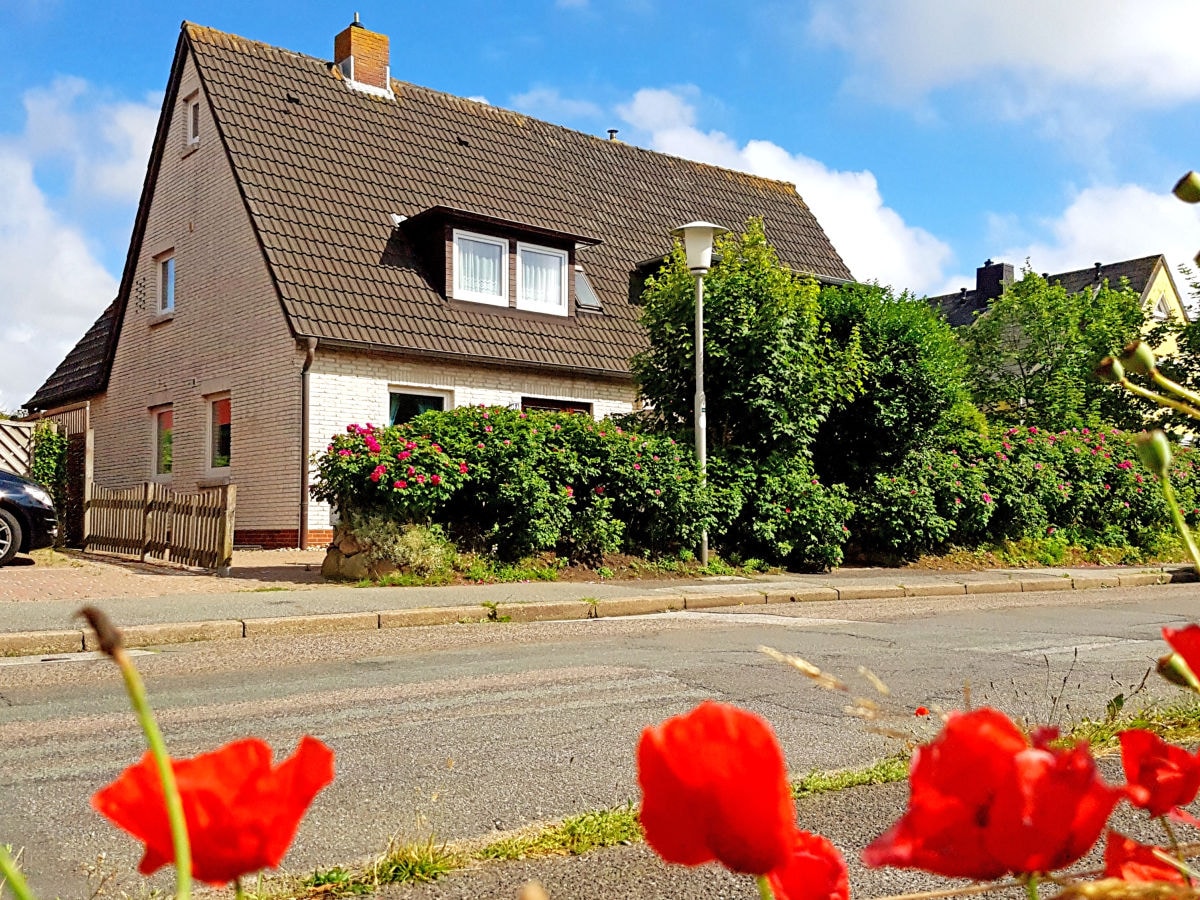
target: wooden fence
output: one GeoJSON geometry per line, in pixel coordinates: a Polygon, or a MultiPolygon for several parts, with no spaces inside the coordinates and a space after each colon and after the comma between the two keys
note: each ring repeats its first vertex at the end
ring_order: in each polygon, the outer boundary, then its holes
{"type": "Polygon", "coordinates": [[[149,558],[226,573],[231,565],[236,505],[236,485],[228,485],[192,492],[175,491],[164,485],[148,482],[129,489],[110,489],[93,484],[86,502],[86,535],[83,549],[139,558],[142,562],[149,558]]]}
{"type": "Polygon", "coordinates": [[[35,423],[10,420],[0,420],[0,469],[24,476],[30,475],[32,460],[32,437],[35,423]]]}

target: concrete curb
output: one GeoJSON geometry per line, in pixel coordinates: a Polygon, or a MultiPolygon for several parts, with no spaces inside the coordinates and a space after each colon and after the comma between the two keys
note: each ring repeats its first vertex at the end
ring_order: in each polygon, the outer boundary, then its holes
{"type": "MultiPolygon", "coordinates": [[[[854,600],[960,596],[1004,592],[1037,592],[1136,587],[1198,581],[1194,572],[1183,569],[1170,571],[1110,572],[1084,575],[1008,578],[985,581],[949,581],[914,584],[781,587],[764,586],[760,589],[732,586],[725,590],[688,588],[634,597],[428,607],[379,611],[132,625],[122,629],[127,647],[145,647],[198,641],[285,636],[300,636],[424,626],[497,622],[573,621],[747,605],[854,600]]],[[[83,630],[0,632],[0,657],[47,655],[96,649],[94,635],[83,630]]]]}

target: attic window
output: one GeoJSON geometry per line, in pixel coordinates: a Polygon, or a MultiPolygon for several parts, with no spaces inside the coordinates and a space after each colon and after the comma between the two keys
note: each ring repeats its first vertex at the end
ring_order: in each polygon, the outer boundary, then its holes
{"type": "Polygon", "coordinates": [[[574,286],[575,290],[575,298],[578,308],[590,311],[601,311],[602,307],[599,299],[591,285],[584,271],[582,266],[576,265],[575,270],[574,286]]]}
{"type": "Polygon", "coordinates": [[[453,294],[456,299],[508,307],[508,241],[474,233],[455,229],[453,235],[453,294]]]}
{"type": "Polygon", "coordinates": [[[568,253],[564,251],[522,243],[517,243],[517,300],[516,305],[518,309],[564,316],[568,315],[567,298],[567,279],[568,253]]]}
{"type": "Polygon", "coordinates": [[[186,119],[186,144],[188,148],[196,147],[200,141],[200,104],[198,92],[189,96],[185,101],[186,119]]]}
{"type": "Polygon", "coordinates": [[[1170,311],[1166,301],[1166,296],[1164,292],[1159,298],[1153,312],[1153,316],[1156,321],[1163,322],[1168,321],[1171,317],[1170,311]]]}

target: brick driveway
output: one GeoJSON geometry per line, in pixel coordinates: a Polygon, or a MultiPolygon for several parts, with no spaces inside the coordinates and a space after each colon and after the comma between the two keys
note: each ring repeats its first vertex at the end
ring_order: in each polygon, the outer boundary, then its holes
{"type": "Polygon", "coordinates": [[[33,557],[21,556],[12,564],[0,569],[0,602],[72,599],[83,601],[135,597],[150,597],[197,593],[220,593],[261,590],[270,588],[303,589],[325,584],[319,572],[325,549],[314,550],[234,551],[232,577],[225,578],[158,565],[133,563],[98,555],[87,556],[73,551],[54,555],[52,564],[47,564],[45,550],[33,557]]]}

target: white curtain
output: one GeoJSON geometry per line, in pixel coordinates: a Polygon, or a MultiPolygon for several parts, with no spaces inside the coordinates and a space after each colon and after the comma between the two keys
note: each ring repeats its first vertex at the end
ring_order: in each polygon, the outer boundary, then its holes
{"type": "Polygon", "coordinates": [[[459,245],[460,285],[464,290],[476,293],[497,296],[503,296],[503,287],[501,275],[504,252],[501,246],[460,237],[459,245]]]}
{"type": "Polygon", "coordinates": [[[561,305],[562,260],[560,256],[523,249],[520,258],[522,286],[522,301],[533,304],[556,307],[561,305]]]}

